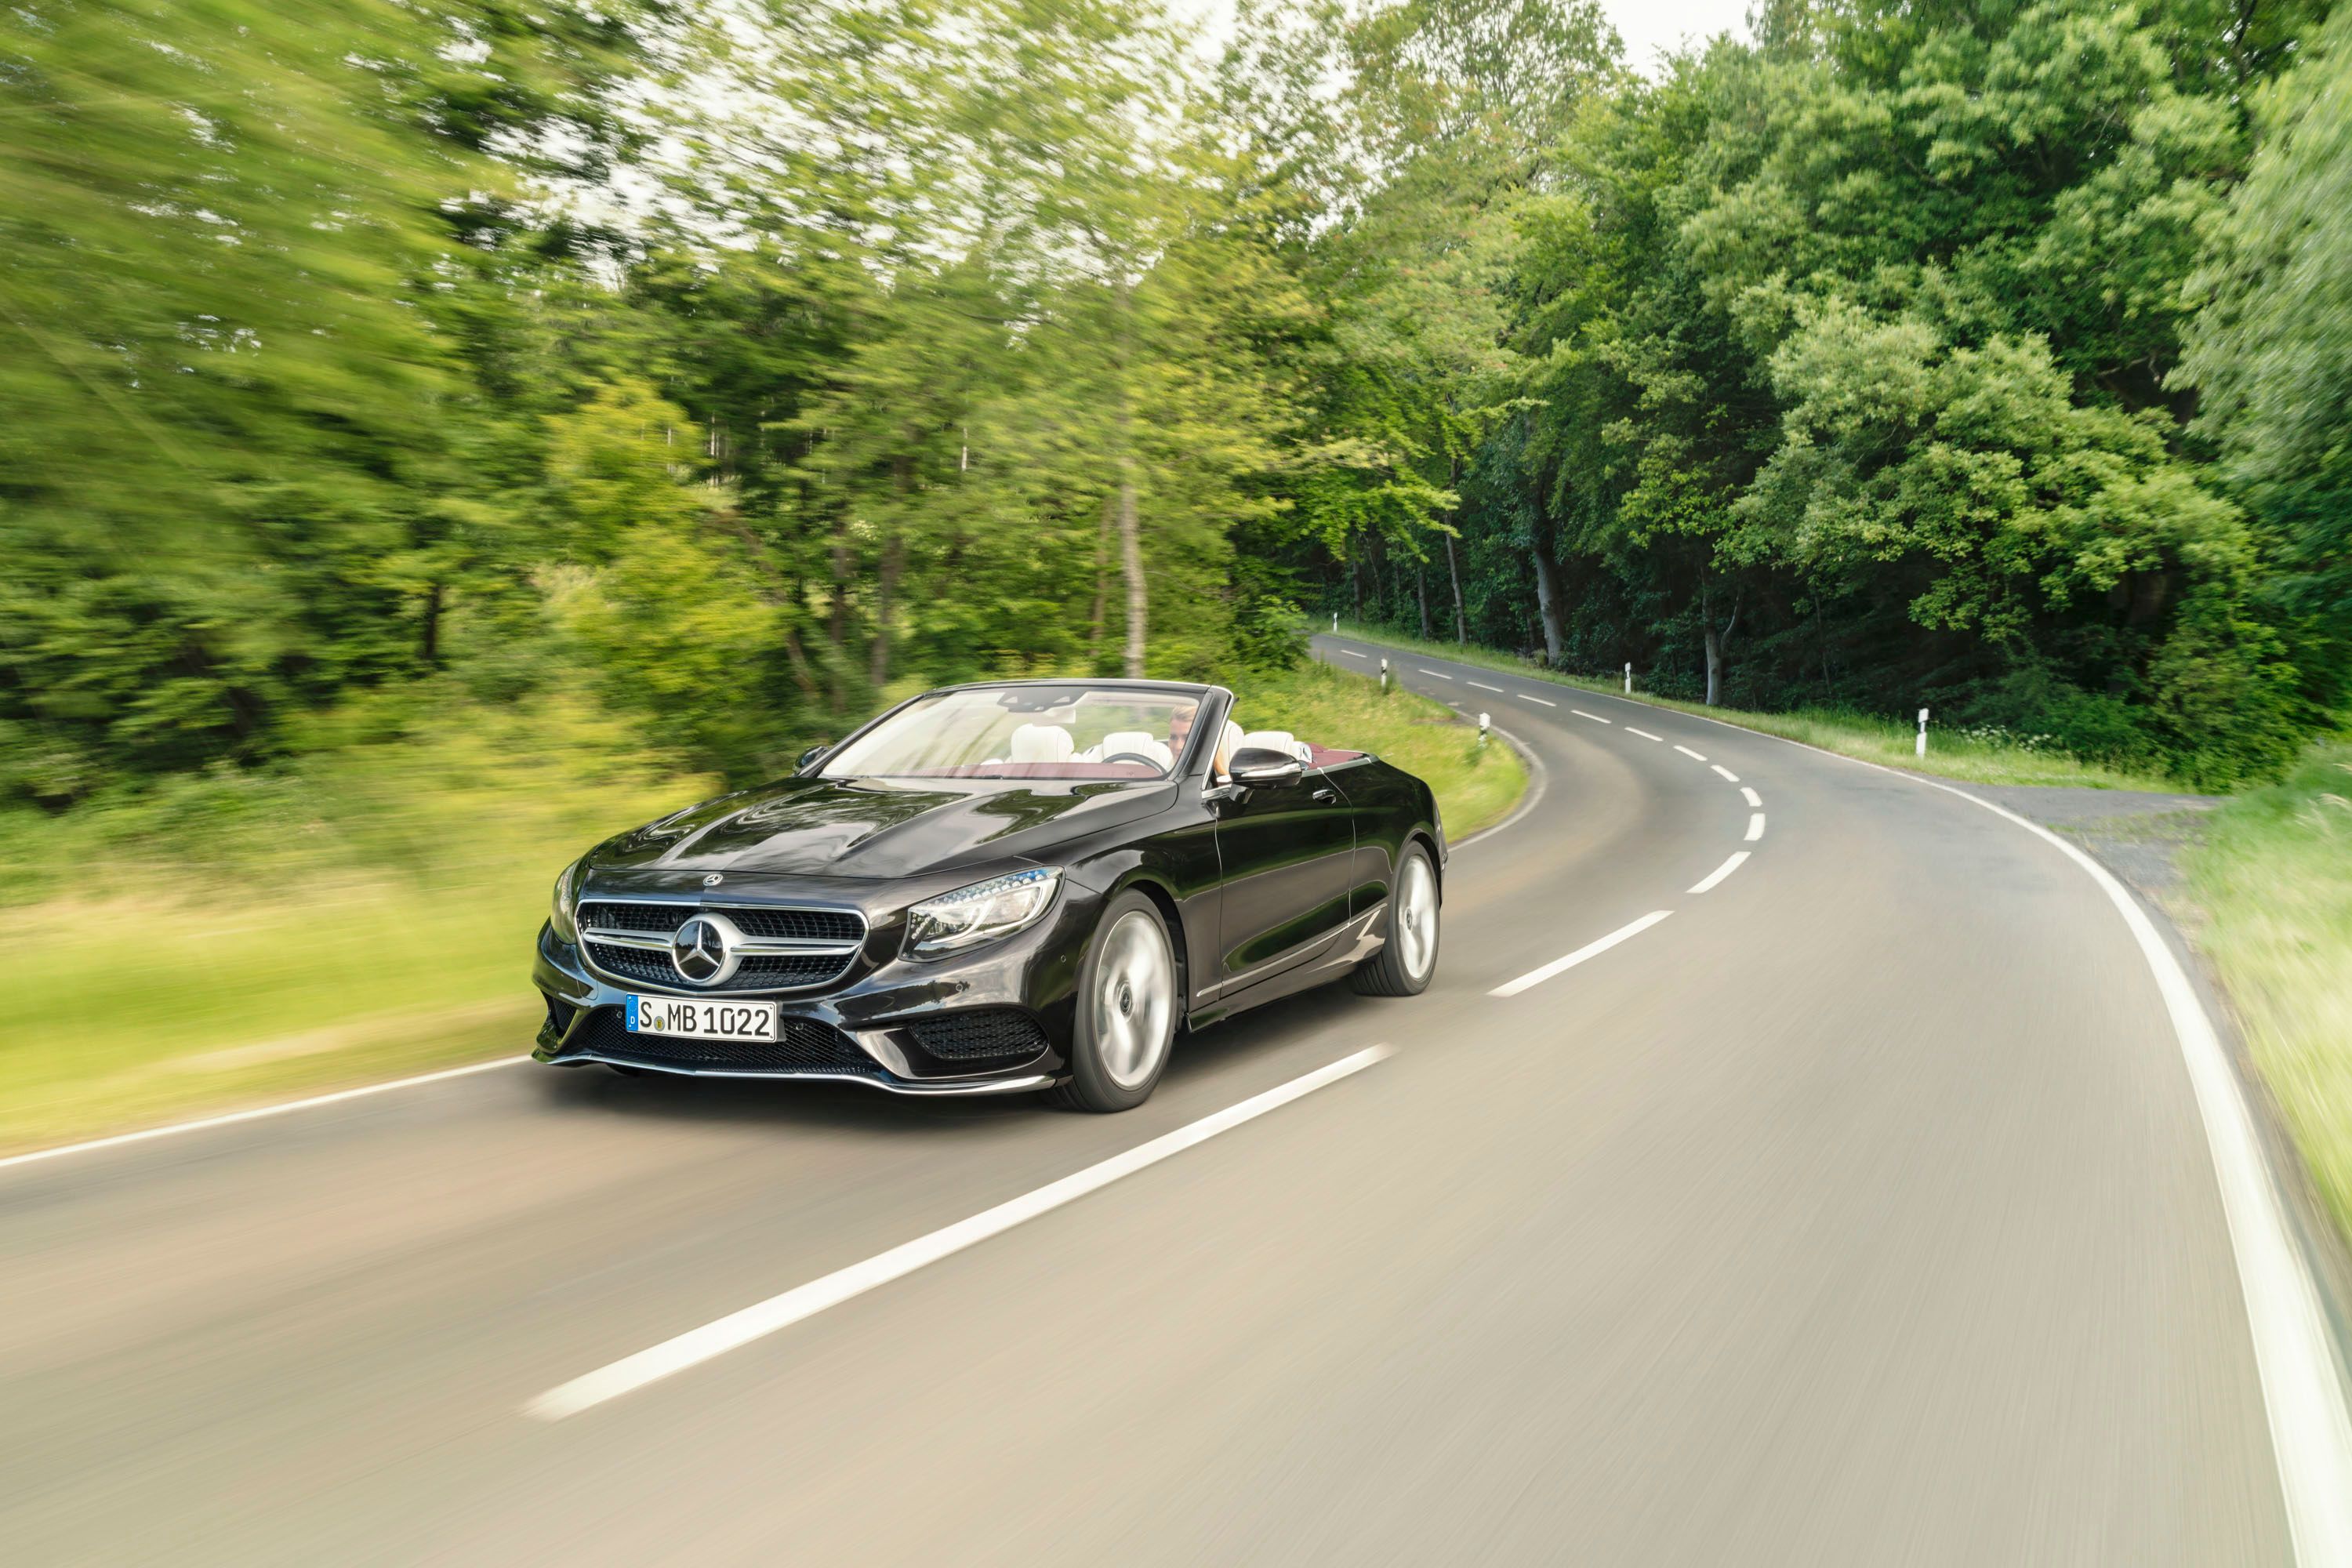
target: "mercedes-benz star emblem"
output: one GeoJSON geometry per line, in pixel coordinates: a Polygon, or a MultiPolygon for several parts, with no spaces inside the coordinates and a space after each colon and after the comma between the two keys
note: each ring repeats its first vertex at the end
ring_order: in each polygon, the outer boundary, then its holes
{"type": "Polygon", "coordinates": [[[703,887],[708,888],[716,888],[723,882],[723,874],[712,873],[706,876],[703,879],[703,887]]]}
{"type": "Polygon", "coordinates": [[[696,915],[677,928],[671,940],[670,953],[674,968],[683,980],[701,986],[720,984],[734,973],[740,961],[735,950],[741,934],[721,916],[696,915]]]}

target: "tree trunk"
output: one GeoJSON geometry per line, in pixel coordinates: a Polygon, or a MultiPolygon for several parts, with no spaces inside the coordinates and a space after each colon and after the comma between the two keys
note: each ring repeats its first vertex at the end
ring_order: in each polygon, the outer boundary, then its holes
{"type": "Polygon", "coordinates": [[[1121,460],[1118,530],[1126,589],[1127,632],[1124,665],[1126,677],[1139,679],[1145,676],[1148,598],[1140,542],[1139,515],[1132,454],[1124,454],[1121,460]]]}
{"type": "Polygon", "coordinates": [[[420,650],[423,662],[427,668],[437,668],[440,662],[439,632],[443,605],[444,586],[439,581],[428,584],[424,604],[420,650]]]}
{"type": "Polygon", "coordinates": [[[1129,285],[1122,279],[1117,295],[1120,323],[1118,421],[1119,444],[1118,528],[1127,609],[1124,672],[1129,679],[1143,679],[1146,662],[1148,595],[1141,547],[1137,465],[1131,431],[1129,368],[1132,361],[1133,306],[1129,285]]]}
{"type": "Polygon", "coordinates": [[[890,662],[893,597],[903,562],[903,542],[894,535],[885,547],[879,569],[876,604],[876,626],[870,651],[869,680],[877,691],[887,684],[890,662]]]}
{"type": "Polygon", "coordinates": [[[1739,597],[1736,595],[1730,616],[1719,630],[1713,620],[1706,593],[1703,585],[1702,595],[1706,668],[1706,706],[1714,707],[1719,704],[1721,673],[1726,647],[1736,627],[1740,613],[1739,597]]]}
{"type": "Polygon", "coordinates": [[[1363,566],[1360,552],[1351,555],[1349,567],[1353,605],[1353,618],[1360,624],[1363,620],[1363,566]]]}
{"type": "Polygon", "coordinates": [[[1427,589],[1425,563],[1417,560],[1415,569],[1415,587],[1418,605],[1421,639],[1425,642],[1433,640],[1433,630],[1427,589]]]}
{"type": "Polygon", "coordinates": [[[1450,532],[1445,536],[1449,570],[1456,624],[1456,645],[1466,644],[1466,622],[1455,550],[1454,536],[1450,532]]]}
{"type": "Polygon", "coordinates": [[[837,527],[830,550],[832,592],[828,619],[828,638],[834,648],[839,650],[845,646],[848,593],[851,578],[850,556],[845,521],[837,527]]]}
{"type": "Polygon", "coordinates": [[[1110,543],[1117,498],[1106,496],[1102,508],[1097,544],[1095,589],[1089,618],[1087,668],[1090,674],[1101,671],[1101,649],[1105,635],[1110,560],[1110,543]]]}
{"type": "Polygon", "coordinates": [[[1548,664],[1554,668],[1559,668],[1564,656],[1565,635],[1559,568],[1553,559],[1548,543],[1539,542],[1532,551],[1537,577],[1538,597],[1548,664]]]}

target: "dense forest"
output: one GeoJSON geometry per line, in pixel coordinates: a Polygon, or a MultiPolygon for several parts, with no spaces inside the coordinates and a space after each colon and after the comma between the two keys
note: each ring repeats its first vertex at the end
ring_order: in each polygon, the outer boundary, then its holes
{"type": "Polygon", "coordinates": [[[1571,670],[1635,665],[1654,689],[1748,705],[1917,705],[2209,786],[2273,773],[2346,700],[2352,600],[2352,24],[2316,2],[1759,3],[1748,30],[1637,71],[1591,0],[1245,0],[1214,45],[1145,0],[666,5],[654,0],[22,0],[0,30],[0,800],[51,812],[166,776],[267,767],[349,734],[336,714],[586,692],[704,768],[755,778],[907,686],[1007,669],[1213,674],[1295,659],[1310,614],[1527,650],[1571,670]]]}

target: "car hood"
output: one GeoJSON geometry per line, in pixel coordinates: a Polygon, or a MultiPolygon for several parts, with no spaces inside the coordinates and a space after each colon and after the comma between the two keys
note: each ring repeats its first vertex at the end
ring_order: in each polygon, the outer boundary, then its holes
{"type": "Polygon", "coordinates": [[[1007,858],[1047,858],[1068,839],[1151,816],[1173,804],[1172,782],[1027,784],[1005,781],[839,780],[796,778],[717,798],[628,832],[598,847],[590,860],[593,870],[757,872],[858,879],[902,877],[1007,858]]]}

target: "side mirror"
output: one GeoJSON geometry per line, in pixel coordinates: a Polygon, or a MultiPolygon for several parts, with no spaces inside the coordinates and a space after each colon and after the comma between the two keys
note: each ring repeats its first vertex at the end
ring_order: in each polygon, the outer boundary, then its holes
{"type": "Polygon", "coordinates": [[[1238,750],[1231,759],[1227,774],[1234,784],[1251,788],[1283,787],[1297,784],[1304,777],[1305,766],[1295,755],[1270,748],[1250,747],[1238,750]]]}
{"type": "Polygon", "coordinates": [[[795,773],[804,772],[825,756],[831,748],[828,744],[821,743],[809,748],[800,755],[795,764],[795,773]]]}

